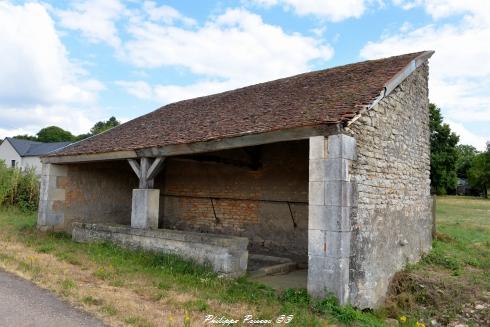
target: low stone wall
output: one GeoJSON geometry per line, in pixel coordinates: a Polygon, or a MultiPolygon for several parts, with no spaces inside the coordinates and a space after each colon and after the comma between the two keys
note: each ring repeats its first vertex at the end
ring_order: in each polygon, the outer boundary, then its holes
{"type": "Polygon", "coordinates": [[[152,230],[136,229],[129,226],[112,224],[97,224],[73,223],[72,237],[74,241],[84,243],[108,241],[130,249],[141,249],[156,252],[175,254],[202,264],[210,264],[215,272],[228,277],[237,277],[245,274],[247,269],[248,253],[248,238],[232,236],[163,229],[152,230]]]}

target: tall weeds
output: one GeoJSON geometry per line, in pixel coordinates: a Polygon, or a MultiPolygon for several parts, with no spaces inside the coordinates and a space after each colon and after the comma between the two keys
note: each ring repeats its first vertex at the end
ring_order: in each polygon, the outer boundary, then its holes
{"type": "Polygon", "coordinates": [[[23,170],[16,168],[8,168],[3,161],[0,160],[0,206],[15,206],[21,208],[22,210],[29,211],[36,210],[38,206],[39,194],[39,179],[36,175],[33,169],[23,170]]]}

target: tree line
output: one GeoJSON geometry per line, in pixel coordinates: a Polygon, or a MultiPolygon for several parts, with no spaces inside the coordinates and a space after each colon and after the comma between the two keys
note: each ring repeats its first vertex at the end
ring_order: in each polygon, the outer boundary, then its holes
{"type": "Polygon", "coordinates": [[[459,137],[456,133],[452,132],[448,124],[444,123],[440,110],[435,104],[430,104],[430,132],[431,154],[431,182],[432,192],[439,195],[452,194],[456,194],[458,185],[458,180],[467,182],[467,193],[474,195],[482,195],[488,199],[488,188],[490,185],[490,141],[486,145],[486,150],[480,152],[474,147],[469,145],[459,144],[459,137]]]}
{"type": "Polygon", "coordinates": [[[71,132],[63,129],[57,126],[51,126],[43,128],[40,131],[34,135],[26,135],[28,134],[14,136],[14,138],[29,140],[48,143],[57,142],[73,142],[82,140],[89,137],[103,132],[116,126],[120,125],[120,121],[119,121],[113,116],[106,121],[100,121],[94,124],[88,133],[77,135],[72,134],[71,132]]]}

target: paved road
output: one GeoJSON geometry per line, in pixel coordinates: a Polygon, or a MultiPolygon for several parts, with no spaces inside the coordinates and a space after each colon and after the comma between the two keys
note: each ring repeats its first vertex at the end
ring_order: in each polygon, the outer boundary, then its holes
{"type": "Polygon", "coordinates": [[[28,281],[19,278],[13,275],[0,270],[0,327],[96,327],[104,327],[104,324],[91,316],[72,307],[67,303],[59,299],[50,292],[40,288],[28,281]]]}

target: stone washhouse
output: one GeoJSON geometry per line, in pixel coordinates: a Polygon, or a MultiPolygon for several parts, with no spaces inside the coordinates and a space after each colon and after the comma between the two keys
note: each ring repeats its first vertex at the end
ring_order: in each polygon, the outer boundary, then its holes
{"type": "Polygon", "coordinates": [[[173,103],[98,135],[73,144],[42,158],[43,166],[38,226],[42,230],[65,230],[78,242],[109,241],[128,247],[177,254],[211,266],[217,273],[232,277],[244,275],[252,255],[286,259],[307,269],[307,290],[317,298],[333,292],[341,301],[362,308],[380,306],[393,275],[408,263],[415,262],[431,248],[432,210],[429,173],[430,164],[428,81],[428,60],[434,52],[425,51],[311,72],[213,95],[173,103]]]}

